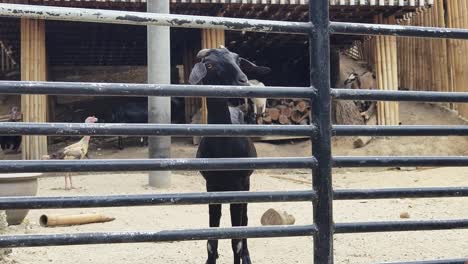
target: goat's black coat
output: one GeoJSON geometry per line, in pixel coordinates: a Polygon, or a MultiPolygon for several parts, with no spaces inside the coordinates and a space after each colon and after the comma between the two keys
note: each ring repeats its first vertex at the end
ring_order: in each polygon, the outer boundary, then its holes
{"type": "MultiPolygon", "coordinates": [[[[122,102],[115,106],[111,114],[110,121],[112,123],[148,123],[148,102],[146,98],[143,98],[132,101],[126,102],[122,102]]],[[[171,97],[171,116],[172,122],[179,123],[183,121],[185,112],[183,111],[184,107],[184,99],[176,97],[171,97]]],[[[123,139],[120,135],[118,138],[118,149],[124,149],[123,139]]],[[[147,145],[148,142],[147,137],[142,137],[141,140],[142,145],[147,145]]]]}
{"type": "MultiPolygon", "coordinates": [[[[197,57],[202,60],[194,66],[190,75],[190,84],[218,85],[248,85],[247,78],[243,71],[262,72],[264,73],[269,72],[269,68],[263,67],[259,67],[224,48],[199,51],[197,57]]],[[[203,137],[199,145],[197,153],[197,158],[232,158],[257,157],[255,146],[250,138],[242,137],[203,137]]],[[[226,171],[200,171],[206,181],[206,187],[208,192],[219,191],[248,191],[250,188],[250,177],[254,170],[230,170],[226,171]]],[[[208,118],[208,124],[232,124],[230,113],[228,106],[229,99],[223,98],[207,98],[208,118]]],[[[246,240],[233,239],[232,246],[234,254],[234,263],[239,264],[242,259],[242,264],[249,264],[251,263],[246,240]]],[[[246,204],[231,204],[231,221],[233,226],[247,226],[248,222],[246,204]]],[[[219,226],[221,214],[221,205],[209,205],[210,223],[210,227],[215,227],[219,226]]],[[[215,263],[218,256],[217,249],[218,244],[216,240],[210,240],[208,243],[208,257],[207,264],[211,264],[215,263]]]]}

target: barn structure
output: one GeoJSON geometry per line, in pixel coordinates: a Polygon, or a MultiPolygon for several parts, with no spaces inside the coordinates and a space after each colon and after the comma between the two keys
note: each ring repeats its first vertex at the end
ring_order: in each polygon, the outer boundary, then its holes
{"type": "MultiPolygon", "coordinates": [[[[4,18],[0,18],[1,79],[64,81],[124,82],[146,82],[147,49],[146,44],[146,28],[137,26],[36,20],[4,18]]],[[[200,48],[216,47],[221,44],[258,64],[266,65],[272,68],[272,74],[260,80],[267,85],[278,86],[308,86],[308,41],[306,36],[239,32],[227,32],[209,29],[203,30],[171,29],[171,61],[172,83],[185,83],[195,60],[194,56],[200,48]]],[[[228,17],[296,21],[308,21],[308,1],[304,0],[171,0],[171,13],[180,14],[222,16],[228,17]]],[[[414,13],[432,5],[433,0],[331,0],[330,5],[331,20],[366,23],[381,22],[390,24],[404,21],[414,13]]],[[[72,121],[73,111],[70,107],[78,98],[28,95],[21,98],[21,106],[25,121],[39,122],[48,121],[72,121]]],[[[398,89],[397,41],[395,37],[374,37],[372,46],[379,52],[367,53],[360,51],[361,57],[367,56],[369,62],[374,64],[379,80],[377,89],[398,89]]],[[[0,0],[3,3],[30,4],[87,8],[146,11],[146,0],[0,0]]],[[[23,159],[36,159],[48,151],[45,137],[29,136],[23,142],[23,159]]],[[[384,101],[380,106],[379,123],[384,124],[398,124],[398,104],[384,101]]],[[[358,43],[364,43],[360,36],[346,36],[334,35],[330,41],[335,50],[348,48],[358,43]]],[[[183,119],[187,123],[202,104],[202,100],[195,98],[186,98],[183,119]]]]}

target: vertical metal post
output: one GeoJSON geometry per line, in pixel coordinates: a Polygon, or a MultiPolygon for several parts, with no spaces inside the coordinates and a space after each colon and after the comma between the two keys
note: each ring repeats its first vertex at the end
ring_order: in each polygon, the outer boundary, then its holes
{"type": "MultiPolygon", "coordinates": [[[[148,26],[147,29],[148,63],[148,83],[170,84],[170,27],[148,26]]],[[[156,123],[171,124],[171,116],[170,97],[148,97],[148,123],[156,123]]],[[[162,137],[149,137],[149,158],[170,158],[171,137],[166,136],[162,137]]],[[[171,171],[156,171],[149,174],[149,185],[161,188],[168,188],[171,184],[171,171]]],[[[155,13],[169,13],[169,0],[149,0],[147,3],[147,11],[155,13]]]]}
{"type": "Polygon", "coordinates": [[[332,183],[331,170],[332,166],[331,147],[331,107],[330,84],[330,54],[329,31],[329,0],[316,0],[314,1],[309,1],[309,18],[314,27],[310,35],[309,42],[311,85],[316,88],[318,93],[312,104],[312,109],[313,123],[317,125],[319,131],[318,135],[312,143],[312,152],[318,161],[318,167],[312,170],[313,176],[313,187],[317,194],[317,199],[313,206],[314,222],[318,228],[318,232],[314,239],[314,264],[333,264],[333,221],[332,204],[333,200],[332,191],[332,183]]]}

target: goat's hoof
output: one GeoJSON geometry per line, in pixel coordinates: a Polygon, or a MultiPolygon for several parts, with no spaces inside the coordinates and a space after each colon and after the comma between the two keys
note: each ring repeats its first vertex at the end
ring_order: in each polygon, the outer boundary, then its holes
{"type": "Polygon", "coordinates": [[[217,260],[219,256],[217,252],[213,253],[215,254],[208,254],[208,258],[205,264],[216,264],[217,260]]]}
{"type": "Polygon", "coordinates": [[[242,256],[242,264],[250,264],[252,263],[249,255],[246,255],[242,256]]]}
{"type": "Polygon", "coordinates": [[[208,258],[208,260],[204,263],[207,264],[216,264],[216,258],[208,258]]]}

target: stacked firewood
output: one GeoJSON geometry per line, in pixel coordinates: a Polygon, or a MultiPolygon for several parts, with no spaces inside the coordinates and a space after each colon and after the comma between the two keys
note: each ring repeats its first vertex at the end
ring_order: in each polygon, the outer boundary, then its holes
{"type": "Polygon", "coordinates": [[[308,100],[300,99],[267,99],[267,107],[264,114],[256,120],[258,124],[280,124],[284,125],[293,124],[299,124],[303,125],[310,124],[310,103],[308,100]]]}

